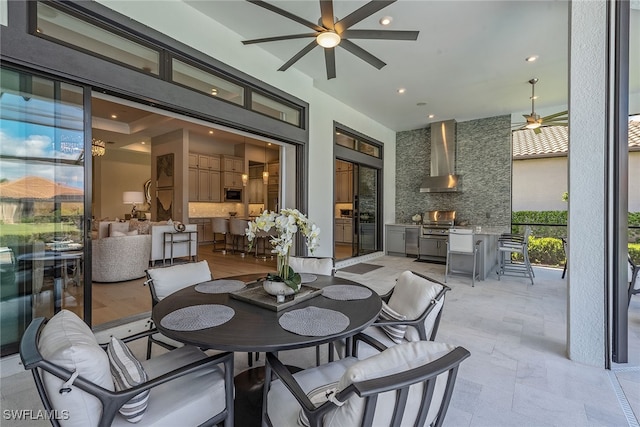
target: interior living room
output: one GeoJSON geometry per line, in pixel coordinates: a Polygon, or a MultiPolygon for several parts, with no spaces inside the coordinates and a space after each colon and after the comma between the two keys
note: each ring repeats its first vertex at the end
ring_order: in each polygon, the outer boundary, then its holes
{"type": "MultiPolygon", "coordinates": [[[[147,331],[154,322],[168,338],[196,346],[146,349],[147,339],[130,343],[134,355],[144,363],[190,350],[214,359],[218,350],[233,352],[236,400],[212,420],[248,426],[279,417],[265,402],[265,413],[244,401],[243,381],[266,368],[299,379],[310,373],[361,362],[338,349],[343,339],[362,335],[399,300],[409,270],[414,291],[425,280],[447,294],[428,339],[419,327],[417,345],[402,342],[384,355],[445,343],[455,349],[454,392],[443,395],[444,425],[637,425],[640,412],[640,307],[633,277],[638,265],[637,228],[632,206],[639,197],[630,152],[636,152],[633,118],[640,110],[639,52],[640,10],[636,2],[366,2],[248,2],[0,1],[0,153],[1,367],[3,424],[17,426],[48,422],[47,417],[66,417],[62,406],[46,412],[18,346],[35,319],[72,317],[84,333],[103,339],[147,331]],[[331,259],[330,274],[291,269],[321,287],[348,286],[346,301],[311,293],[295,308],[321,306],[347,316],[346,329],[316,337],[288,331],[279,321],[298,310],[270,308],[297,299],[278,294],[262,306],[206,290],[200,300],[232,308],[234,315],[217,326],[219,334],[173,333],[153,315],[199,300],[191,294],[200,284],[251,285],[271,274],[288,281],[288,259],[271,252],[269,231],[258,223],[263,210],[280,211],[299,221],[289,254],[331,259]],[[529,230],[541,225],[516,221],[513,132],[530,132],[533,143],[522,152],[551,157],[535,141],[558,127],[569,130],[565,180],[539,181],[564,204],[566,218],[548,244],[563,263],[528,261],[529,230]],[[148,271],[204,265],[211,275],[160,301],[154,298],[162,280],[148,280],[148,271]],[[459,228],[472,245],[469,259],[450,248],[459,228]],[[240,318],[247,323],[222,341],[240,318]],[[506,273],[515,266],[524,268],[516,278],[506,273]],[[246,235],[256,232],[255,242],[249,246],[246,235]],[[290,373],[282,365],[297,367],[302,372],[290,373]]],[[[336,326],[326,317],[312,327],[336,326]]],[[[170,282],[186,281],[190,274],[176,274],[170,282]]],[[[283,382],[265,384],[276,395],[283,382]]]]}

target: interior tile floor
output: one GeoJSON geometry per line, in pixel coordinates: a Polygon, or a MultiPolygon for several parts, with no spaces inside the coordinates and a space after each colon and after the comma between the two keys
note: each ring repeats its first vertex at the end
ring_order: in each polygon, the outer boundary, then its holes
{"type": "MultiPolygon", "coordinates": [[[[616,365],[610,370],[582,365],[566,358],[566,301],[567,281],[560,278],[562,271],[557,269],[535,268],[535,285],[529,285],[527,279],[507,276],[498,281],[494,273],[472,288],[468,277],[455,275],[449,278],[448,285],[453,289],[448,293],[437,340],[467,347],[472,356],[462,363],[451,403],[444,424],[449,427],[478,426],[638,426],[640,417],[640,296],[634,296],[629,307],[629,363],[616,365]]],[[[364,274],[352,274],[338,271],[337,275],[366,284],[382,294],[390,289],[399,273],[405,270],[413,270],[443,281],[444,265],[416,262],[411,259],[385,256],[364,261],[384,267],[364,274]]],[[[42,409],[30,374],[24,372],[5,378],[0,385],[1,409],[42,409]]],[[[305,368],[314,365],[314,348],[280,353],[280,357],[287,363],[305,368]]],[[[45,422],[7,420],[3,418],[0,422],[2,426],[26,426],[49,425],[45,422]]],[[[237,354],[236,359],[236,374],[247,369],[247,354],[237,354]]],[[[134,351],[141,358],[144,354],[144,342],[134,344],[134,351]]]]}

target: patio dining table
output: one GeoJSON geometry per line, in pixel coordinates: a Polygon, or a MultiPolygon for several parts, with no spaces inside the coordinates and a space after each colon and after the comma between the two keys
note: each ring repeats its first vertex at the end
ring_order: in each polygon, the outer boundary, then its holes
{"type": "MultiPolygon", "coordinates": [[[[342,339],[347,339],[363,330],[375,321],[381,309],[381,300],[377,293],[356,282],[331,276],[311,275],[315,279],[307,285],[323,290],[323,295],[315,296],[278,311],[236,298],[229,293],[203,293],[201,285],[194,285],[173,293],[154,306],[152,313],[152,318],[159,331],[174,340],[204,348],[237,352],[275,352],[316,346],[342,339]],[[202,307],[203,311],[210,306],[225,318],[213,319],[217,326],[191,330],[176,330],[166,326],[169,318],[182,310],[202,307]],[[310,331],[301,330],[295,333],[285,329],[292,326],[289,321],[297,314],[314,316],[317,312],[323,314],[323,321],[309,322],[310,331]],[[340,292],[346,289],[358,297],[351,299],[340,292]]],[[[236,425],[250,426],[259,425],[262,405],[262,386],[264,382],[264,368],[253,368],[238,374],[235,379],[236,391],[235,403],[236,425]]],[[[254,286],[263,286],[257,280],[264,277],[264,273],[235,276],[226,279],[247,283],[246,290],[254,286]]],[[[195,320],[207,317],[206,310],[203,315],[195,315],[195,320]]],[[[297,326],[294,318],[293,330],[297,326]]]]}

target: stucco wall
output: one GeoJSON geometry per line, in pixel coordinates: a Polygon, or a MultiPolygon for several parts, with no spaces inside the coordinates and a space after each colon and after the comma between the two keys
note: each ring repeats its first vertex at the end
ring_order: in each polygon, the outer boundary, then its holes
{"type": "MultiPolygon", "coordinates": [[[[320,256],[331,256],[333,252],[333,158],[333,122],[337,121],[368,136],[384,143],[385,162],[384,171],[384,200],[395,200],[395,132],[375,122],[366,116],[314,88],[312,79],[292,68],[283,73],[276,70],[283,64],[281,60],[267,53],[258,46],[243,46],[239,35],[182,2],[163,2],[157,7],[151,6],[152,2],[128,2],[117,0],[104,0],[99,3],[159,31],[212,57],[301,99],[310,104],[309,113],[309,204],[308,215],[322,230],[320,247],[314,252],[320,256]]],[[[383,210],[384,222],[393,221],[395,209],[392,203],[386,203],[383,210]]]]}
{"type": "Polygon", "coordinates": [[[462,193],[420,193],[421,180],[430,174],[430,128],[401,132],[397,133],[396,202],[396,221],[401,222],[409,222],[412,215],[430,210],[456,210],[458,220],[467,220],[472,224],[487,226],[509,226],[511,222],[511,153],[510,116],[499,116],[490,118],[457,123],[457,151],[456,172],[463,176],[462,193]]]}

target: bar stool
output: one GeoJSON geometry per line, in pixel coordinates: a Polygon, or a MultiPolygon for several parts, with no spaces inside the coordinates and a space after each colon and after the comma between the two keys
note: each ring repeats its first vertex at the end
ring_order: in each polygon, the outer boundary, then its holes
{"type": "Polygon", "coordinates": [[[265,259],[270,256],[267,254],[267,245],[269,240],[274,234],[273,229],[268,232],[261,230],[257,231],[255,235],[255,252],[254,257],[257,258],[265,259]],[[262,242],[262,251],[260,254],[259,250],[260,242],[262,242]]]}
{"type": "Polygon", "coordinates": [[[242,256],[244,256],[245,252],[245,242],[246,230],[248,226],[248,220],[237,219],[232,217],[229,221],[229,231],[231,235],[232,241],[232,251],[234,254],[237,246],[237,240],[240,239],[241,245],[240,247],[242,256]]]}
{"type": "Polygon", "coordinates": [[[498,281],[502,275],[521,275],[530,279],[531,285],[535,284],[533,279],[535,276],[528,255],[528,239],[531,233],[531,227],[526,225],[524,235],[504,234],[498,239],[498,260],[499,264],[497,269],[498,281]],[[520,255],[523,259],[520,263],[512,259],[512,254],[520,255]]]}
{"type": "Polygon", "coordinates": [[[223,247],[220,251],[224,254],[226,253],[227,245],[227,235],[229,232],[229,219],[222,217],[215,217],[210,221],[212,221],[213,243],[213,251],[217,251],[217,243],[220,243],[216,238],[216,234],[223,234],[223,247]]]}

